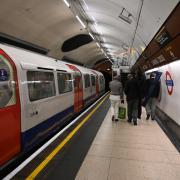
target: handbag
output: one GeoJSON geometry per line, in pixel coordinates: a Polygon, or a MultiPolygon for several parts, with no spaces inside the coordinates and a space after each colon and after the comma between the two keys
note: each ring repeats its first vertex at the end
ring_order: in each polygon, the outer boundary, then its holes
{"type": "Polygon", "coordinates": [[[125,119],[126,117],[126,108],[121,106],[120,105],[119,110],[118,117],[121,119],[125,119]]]}

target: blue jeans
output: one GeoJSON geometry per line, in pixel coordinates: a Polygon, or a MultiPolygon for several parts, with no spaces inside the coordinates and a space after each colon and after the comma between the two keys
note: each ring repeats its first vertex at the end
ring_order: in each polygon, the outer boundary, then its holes
{"type": "Polygon", "coordinates": [[[147,115],[149,115],[147,114],[151,115],[151,119],[153,119],[154,121],[155,117],[155,111],[158,100],[157,102],[157,98],[149,98],[149,99],[145,107],[147,115]]]}

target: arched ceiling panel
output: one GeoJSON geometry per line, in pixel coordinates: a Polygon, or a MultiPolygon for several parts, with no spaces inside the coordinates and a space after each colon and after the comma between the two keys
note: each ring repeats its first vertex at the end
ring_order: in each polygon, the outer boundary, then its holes
{"type": "Polygon", "coordinates": [[[91,65],[99,60],[103,59],[109,53],[109,58],[116,59],[129,58],[128,62],[131,66],[137,59],[166,19],[170,13],[180,0],[73,0],[65,0],[70,4],[70,8],[67,7],[63,0],[31,0],[27,1],[21,0],[1,0],[0,13],[0,32],[6,34],[42,47],[49,50],[48,55],[57,58],[61,58],[65,56],[87,65],[87,64],[91,65]],[[95,38],[94,42],[82,46],[69,52],[61,52],[62,45],[66,40],[80,34],[87,34],[91,32],[95,38]],[[76,18],[77,14],[85,24],[87,28],[83,28],[76,18]],[[96,41],[100,46],[100,49],[96,43],[96,41]],[[104,51],[101,51],[101,47],[104,51]]]}

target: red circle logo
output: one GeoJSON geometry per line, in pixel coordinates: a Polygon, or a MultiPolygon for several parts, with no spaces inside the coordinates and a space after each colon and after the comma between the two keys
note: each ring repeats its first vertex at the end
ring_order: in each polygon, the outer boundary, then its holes
{"type": "Polygon", "coordinates": [[[174,84],[173,80],[172,79],[171,75],[167,70],[166,72],[166,82],[167,90],[169,95],[172,95],[174,84]]]}

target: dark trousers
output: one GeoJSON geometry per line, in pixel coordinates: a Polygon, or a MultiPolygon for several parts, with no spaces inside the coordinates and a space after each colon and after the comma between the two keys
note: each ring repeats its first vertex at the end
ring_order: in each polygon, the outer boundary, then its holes
{"type": "Polygon", "coordinates": [[[141,97],[138,101],[138,116],[137,116],[140,120],[141,118],[142,110],[141,99],[141,97]]]}
{"type": "Polygon", "coordinates": [[[135,122],[137,122],[138,110],[138,99],[134,99],[136,100],[131,100],[127,102],[128,108],[127,106],[128,114],[128,121],[132,121],[133,120],[135,122]]]}

